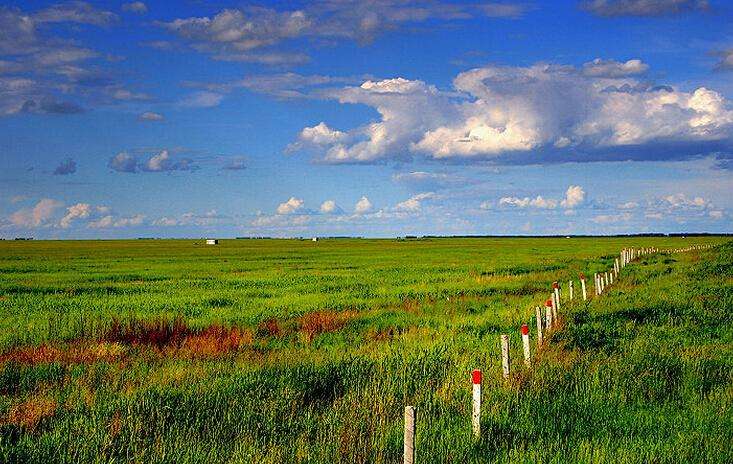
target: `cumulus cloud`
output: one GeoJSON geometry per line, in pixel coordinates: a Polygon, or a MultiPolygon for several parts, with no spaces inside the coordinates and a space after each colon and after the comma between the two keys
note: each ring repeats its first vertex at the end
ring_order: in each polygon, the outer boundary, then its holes
{"type": "Polygon", "coordinates": [[[289,200],[283,203],[279,204],[276,210],[277,214],[285,215],[288,214],[292,214],[302,209],[304,205],[304,200],[292,197],[289,200]]]}
{"type": "Polygon", "coordinates": [[[477,16],[514,18],[521,15],[524,9],[521,5],[489,2],[479,5],[450,3],[437,0],[421,0],[410,2],[399,0],[380,0],[369,2],[347,0],[338,2],[320,1],[307,3],[301,9],[281,10],[264,7],[247,7],[239,9],[225,9],[213,16],[181,18],[168,22],[158,23],[165,29],[190,43],[197,50],[211,54],[215,59],[246,61],[277,65],[299,63],[308,58],[304,55],[291,56],[287,59],[278,58],[284,53],[273,48],[285,42],[300,38],[355,41],[359,43],[367,43],[383,32],[433,20],[452,20],[467,19],[477,16]]]}
{"type": "Polygon", "coordinates": [[[164,116],[158,113],[152,112],[145,112],[141,114],[140,115],[138,119],[142,121],[160,121],[164,120],[164,116]]]}
{"type": "Polygon", "coordinates": [[[324,214],[330,214],[341,213],[342,209],[338,206],[334,200],[326,200],[321,204],[320,208],[320,212],[324,214]]]}
{"type": "Polygon", "coordinates": [[[679,14],[687,12],[698,11],[705,11],[708,7],[708,0],[589,0],[582,3],[583,9],[595,15],[606,17],[633,16],[659,16],[679,14]]]}
{"type": "Polygon", "coordinates": [[[34,207],[22,209],[10,215],[10,222],[17,227],[32,228],[50,225],[49,221],[54,215],[57,209],[64,205],[55,199],[43,198],[34,207]]]}
{"type": "Polygon", "coordinates": [[[403,159],[418,155],[436,159],[490,159],[506,163],[533,163],[547,161],[589,161],[613,159],[676,159],[707,153],[723,152],[722,147],[733,147],[733,109],[730,101],[713,90],[702,87],[688,93],[669,86],[653,86],[626,75],[646,67],[642,63],[631,60],[625,63],[597,62],[597,66],[605,69],[591,72],[570,66],[539,64],[527,67],[489,66],[460,73],[454,80],[455,92],[443,92],[423,82],[401,78],[365,82],[360,86],[335,90],[323,94],[344,104],[363,104],[374,108],[380,115],[379,120],[344,132],[323,122],[317,126],[305,128],[290,149],[311,151],[322,161],[333,163],[372,163],[390,159],[403,159]]]}
{"type": "Polygon", "coordinates": [[[585,199],[585,192],[581,186],[574,186],[572,185],[568,187],[565,197],[561,202],[561,205],[566,208],[573,208],[583,203],[585,199]]]}
{"type": "Polygon", "coordinates": [[[521,208],[532,207],[543,209],[553,209],[557,207],[557,201],[552,199],[547,199],[539,195],[535,198],[526,197],[522,198],[514,197],[502,197],[499,201],[499,206],[509,206],[521,208]]]}
{"type": "Polygon", "coordinates": [[[584,64],[582,68],[582,73],[587,76],[594,77],[600,77],[617,78],[644,74],[650,67],[638,59],[632,59],[622,63],[614,60],[605,60],[598,58],[590,62],[584,64]]]}
{"type": "Polygon", "coordinates": [[[78,203],[67,208],[67,212],[65,216],[61,219],[60,224],[61,228],[68,228],[74,220],[79,219],[88,218],[92,212],[92,208],[90,204],[86,203],[78,203]]]}
{"type": "Polygon", "coordinates": [[[435,196],[435,192],[425,192],[413,196],[406,200],[399,203],[393,208],[398,211],[408,211],[412,212],[421,210],[422,202],[435,196]]]}
{"type": "Polygon", "coordinates": [[[53,174],[56,175],[68,175],[72,174],[76,172],[77,166],[76,162],[72,158],[68,158],[64,160],[54,169],[53,174]]]}
{"type": "Polygon", "coordinates": [[[523,208],[554,209],[559,205],[567,209],[571,209],[577,207],[585,201],[585,190],[580,186],[570,185],[566,191],[565,197],[561,200],[546,198],[540,195],[534,198],[526,197],[522,198],[516,197],[501,197],[498,203],[499,206],[523,208]]]}
{"type": "Polygon", "coordinates": [[[362,196],[355,205],[354,210],[354,214],[364,214],[368,212],[372,209],[372,204],[366,196],[362,196]]]}
{"type": "Polygon", "coordinates": [[[143,14],[147,13],[148,9],[145,3],[138,1],[133,2],[122,4],[122,10],[126,12],[130,12],[139,14],[143,14]]]}
{"type": "Polygon", "coordinates": [[[190,158],[181,158],[177,160],[173,159],[168,150],[163,150],[157,154],[152,156],[147,161],[141,161],[136,155],[132,155],[126,152],[121,152],[111,158],[108,163],[108,167],[117,172],[135,173],[143,171],[148,172],[192,171],[199,168],[190,158]]]}

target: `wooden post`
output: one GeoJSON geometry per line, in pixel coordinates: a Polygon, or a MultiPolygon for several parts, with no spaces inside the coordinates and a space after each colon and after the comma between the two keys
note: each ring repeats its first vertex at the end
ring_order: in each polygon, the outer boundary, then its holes
{"type": "Polygon", "coordinates": [[[537,336],[537,344],[538,346],[542,345],[543,341],[543,329],[541,309],[538,305],[536,308],[536,314],[537,336]]]}
{"type": "Polygon", "coordinates": [[[546,321],[545,326],[548,330],[552,328],[553,321],[552,306],[552,301],[551,299],[546,301],[545,308],[546,312],[545,317],[546,315],[546,321]]]}
{"type": "MultiPolygon", "coordinates": [[[[556,280],[556,282],[553,282],[553,290],[555,298],[555,307],[556,311],[560,309],[560,293],[559,284],[556,280]]],[[[556,313],[555,316],[556,318],[556,313]]]]}
{"type": "Polygon", "coordinates": [[[611,284],[612,285],[614,281],[614,274],[615,273],[611,272],[609,274],[609,284],[611,284]]]}
{"type": "Polygon", "coordinates": [[[481,384],[482,376],[480,370],[477,369],[472,371],[472,421],[473,433],[476,438],[480,438],[480,427],[481,405],[481,384]]]}
{"type": "Polygon", "coordinates": [[[599,291],[600,289],[599,281],[598,277],[598,273],[594,273],[594,286],[595,294],[597,297],[600,293],[599,291]]]}
{"type": "Polygon", "coordinates": [[[416,429],[415,416],[415,408],[412,406],[406,406],[404,414],[404,455],[403,464],[415,464],[415,433],[416,429]]]}
{"type": "Polygon", "coordinates": [[[521,332],[523,345],[524,357],[525,366],[530,367],[531,365],[531,357],[530,346],[529,329],[526,323],[521,326],[521,332]]]}
{"type": "Polygon", "coordinates": [[[571,279],[568,283],[569,293],[569,300],[571,300],[571,302],[574,298],[574,293],[573,282],[571,279]]]}
{"type": "Polygon", "coordinates": [[[509,342],[509,336],[504,334],[501,337],[502,361],[503,374],[503,378],[508,380],[510,373],[510,365],[509,342]]]}
{"type": "Polygon", "coordinates": [[[551,295],[552,311],[553,321],[557,321],[557,303],[554,292],[551,295]]]}
{"type": "Polygon", "coordinates": [[[581,287],[583,297],[583,301],[587,301],[587,300],[586,280],[584,274],[581,273],[580,275],[581,287]]]}

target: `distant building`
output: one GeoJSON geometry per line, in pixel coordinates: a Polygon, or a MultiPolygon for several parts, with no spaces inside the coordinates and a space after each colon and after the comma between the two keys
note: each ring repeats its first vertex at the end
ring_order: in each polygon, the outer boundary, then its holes
{"type": "Polygon", "coordinates": [[[312,240],[314,242],[318,242],[319,238],[318,240],[318,237],[313,237],[312,240]]]}
{"type": "Polygon", "coordinates": [[[218,239],[207,239],[206,242],[207,245],[218,245],[219,243],[218,239]]]}

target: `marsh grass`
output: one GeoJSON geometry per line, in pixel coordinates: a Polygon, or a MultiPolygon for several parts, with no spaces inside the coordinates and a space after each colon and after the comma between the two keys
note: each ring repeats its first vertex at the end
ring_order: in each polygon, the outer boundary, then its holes
{"type": "Polygon", "coordinates": [[[649,256],[623,270],[621,280],[599,299],[563,306],[563,323],[528,371],[521,364],[519,325],[533,316],[535,305],[544,301],[552,282],[608,269],[620,247],[632,245],[676,247],[684,240],[656,239],[543,239],[387,241],[223,241],[221,247],[201,248],[184,241],[0,243],[0,342],[0,462],[110,462],[401,463],[403,407],[410,404],[418,410],[417,455],[422,462],[576,462],[599,463],[733,462],[733,319],[733,245],[725,244],[704,252],[649,256]],[[478,367],[484,370],[482,438],[474,440],[470,423],[470,371],[478,367]],[[508,383],[500,378],[499,336],[510,333],[515,372],[508,383]]]}

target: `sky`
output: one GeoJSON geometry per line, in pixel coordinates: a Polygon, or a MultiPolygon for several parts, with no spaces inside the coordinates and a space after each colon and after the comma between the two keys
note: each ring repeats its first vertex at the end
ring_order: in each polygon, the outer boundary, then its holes
{"type": "Polygon", "coordinates": [[[156,237],[507,235],[733,232],[733,3],[721,0],[456,1],[440,0],[322,0],[309,2],[139,1],[57,2],[0,0],[0,238],[72,239],[156,237]]]}

